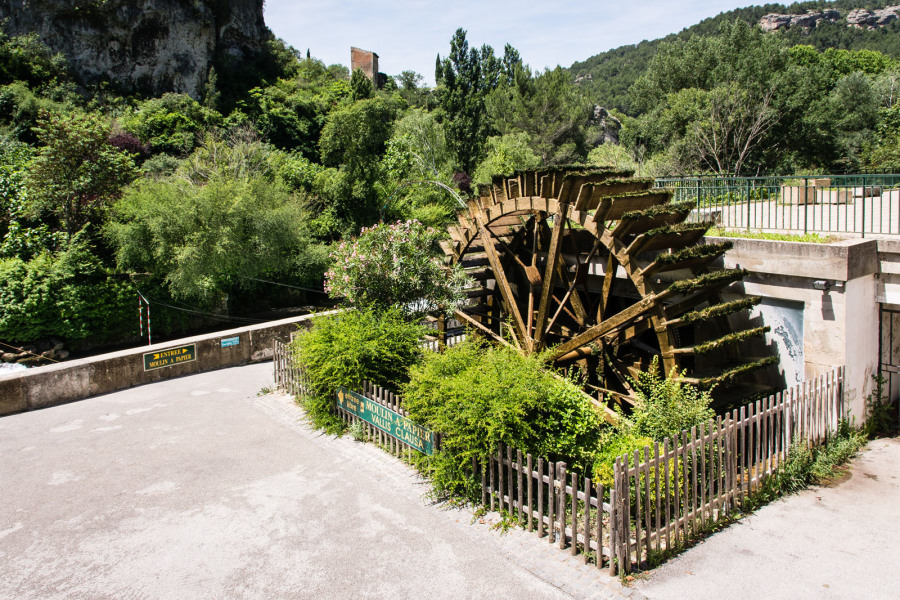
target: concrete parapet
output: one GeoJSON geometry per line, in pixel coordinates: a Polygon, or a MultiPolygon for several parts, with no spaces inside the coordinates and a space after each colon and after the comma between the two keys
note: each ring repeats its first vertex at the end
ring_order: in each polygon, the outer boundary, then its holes
{"type": "Polygon", "coordinates": [[[0,416],[82,399],[139,385],[186,375],[271,359],[273,338],[286,338],[299,327],[308,326],[313,315],[307,315],[267,323],[192,337],[35,368],[0,377],[0,416]],[[144,355],[194,344],[194,360],[145,371],[144,355]]]}

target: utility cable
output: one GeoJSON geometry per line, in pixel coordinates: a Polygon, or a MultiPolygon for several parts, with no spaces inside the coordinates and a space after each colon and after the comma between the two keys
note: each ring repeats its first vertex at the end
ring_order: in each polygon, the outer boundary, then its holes
{"type": "Polygon", "coordinates": [[[324,294],[328,294],[322,289],[316,289],[314,288],[288,284],[247,276],[240,276],[241,278],[254,281],[276,285],[284,287],[324,294]]]}
{"type": "Polygon", "coordinates": [[[155,304],[175,310],[207,317],[223,321],[242,322],[252,324],[256,324],[268,322],[267,320],[254,319],[246,317],[239,317],[223,315],[181,307],[166,303],[152,298],[148,299],[145,295],[138,290],[148,303],[152,301],[155,304]]]}

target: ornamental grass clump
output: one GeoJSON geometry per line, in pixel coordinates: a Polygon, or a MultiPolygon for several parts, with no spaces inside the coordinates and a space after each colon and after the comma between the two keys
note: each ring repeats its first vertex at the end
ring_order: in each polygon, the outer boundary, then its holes
{"type": "Polygon", "coordinates": [[[469,281],[460,265],[449,267],[443,264],[437,244],[441,236],[437,230],[426,227],[417,221],[410,220],[391,224],[380,223],[372,227],[363,229],[357,239],[340,242],[332,254],[333,264],[326,274],[325,288],[331,297],[341,298],[354,307],[371,307],[377,309],[397,307],[410,316],[417,316],[440,310],[451,313],[466,301],[464,289],[469,287],[469,281]]]}

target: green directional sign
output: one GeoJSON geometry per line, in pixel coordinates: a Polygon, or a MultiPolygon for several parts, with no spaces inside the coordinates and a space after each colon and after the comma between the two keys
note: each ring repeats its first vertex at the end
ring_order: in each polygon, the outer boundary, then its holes
{"type": "Polygon", "coordinates": [[[431,456],[434,451],[434,433],[392,410],[362,395],[339,386],[336,395],[336,402],[337,406],[416,449],[431,456]]]}
{"type": "Polygon", "coordinates": [[[196,351],[194,343],[187,345],[143,354],[144,370],[146,371],[191,361],[196,360],[196,351]]]}

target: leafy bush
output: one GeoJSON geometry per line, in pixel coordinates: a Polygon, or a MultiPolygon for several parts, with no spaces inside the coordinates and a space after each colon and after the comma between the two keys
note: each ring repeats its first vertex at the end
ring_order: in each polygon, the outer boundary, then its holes
{"type": "Polygon", "coordinates": [[[149,144],[153,152],[163,152],[174,155],[185,155],[191,151],[200,140],[201,131],[218,124],[221,120],[221,115],[203,106],[186,94],[167,93],[161,97],[144,101],[135,112],[125,119],[125,126],[128,131],[136,136],[143,142],[149,144]]]}
{"type": "Polygon", "coordinates": [[[468,473],[473,458],[483,461],[496,450],[500,442],[529,453],[554,460],[566,460],[573,469],[584,471],[599,436],[600,417],[581,390],[569,381],[557,378],[543,369],[539,358],[523,356],[513,349],[505,347],[487,347],[476,341],[467,341],[440,354],[428,354],[422,364],[411,367],[409,383],[402,388],[405,406],[414,420],[441,434],[441,449],[428,463],[426,467],[438,495],[460,494],[471,496],[476,488],[468,473]]]}
{"type": "Polygon", "coordinates": [[[632,382],[637,394],[635,406],[630,418],[631,428],[636,435],[648,437],[659,442],[666,437],[674,438],[684,430],[713,418],[716,414],[710,407],[712,400],[711,390],[701,391],[696,387],[688,383],[674,370],[668,377],[662,377],[659,373],[658,360],[655,356],[653,362],[648,370],[640,373],[632,382]]]}
{"type": "Polygon", "coordinates": [[[45,252],[28,261],[17,258],[0,260],[0,339],[13,343],[30,342],[51,336],[59,337],[69,342],[81,342],[90,338],[94,341],[120,341],[135,329],[135,301],[134,290],[128,282],[112,278],[88,246],[76,235],[64,251],[54,254],[45,252]]]}
{"type": "Polygon", "coordinates": [[[415,221],[406,221],[389,225],[382,223],[364,230],[356,240],[341,242],[333,252],[334,265],[326,272],[326,289],[332,297],[342,297],[355,306],[382,308],[395,306],[410,314],[420,314],[440,310],[451,312],[465,301],[464,289],[468,281],[461,267],[449,268],[443,265],[436,249],[436,243],[440,236],[438,232],[415,221]]]}
{"type": "Polygon", "coordinates": [[[422,327],[407,322],[399,310],[391,309],[386,311],[360,310],[348,310],[335,315],[314,318],[312,328],[299,334],[292,343],[292,354],[295,361],[305,372],[312,392],[300,399],[315,425],[330,431],[340,430],[343,426],[333,413],[334,391],[340,386],[355,390],[360,390],[365,380],[396,391],[407,379],[407,370],[421,358],[419,341],[424,332],[422,327]]]}
{"type": "Polygon", "coordinates": [[[179,179],[143,180],[129,189],[115,207],[106,231],[116,250],[116,258],[120,268],[138,272],[150,272],[164,279],[173,296],[215,302],[226,294],[255,287],[253,280],[278,278],[293,280],[298,272],[308,272],[309,241],[304,232],[305,213],[296,198],[282,186],[257,176],[241,180],[215,175],[206,185],[196,186],[179,179]]]}
{"type": "Polygon", "coordinates": [[[637,396],[632,412],[628,416],[620,412],[619,421],[605,433],[593,465],[595,479],[607,486],[612,485],[614,460],[625,453],[631,454],[667,437],[674,439],[684,430],[700,424],[715,416],[710,406],[712,399],[709,391],[702,391],[687,382],[674,370],[667,378],[659,374],[658,360],[655,356],[649,369],[631,380],[637,396]]]}

